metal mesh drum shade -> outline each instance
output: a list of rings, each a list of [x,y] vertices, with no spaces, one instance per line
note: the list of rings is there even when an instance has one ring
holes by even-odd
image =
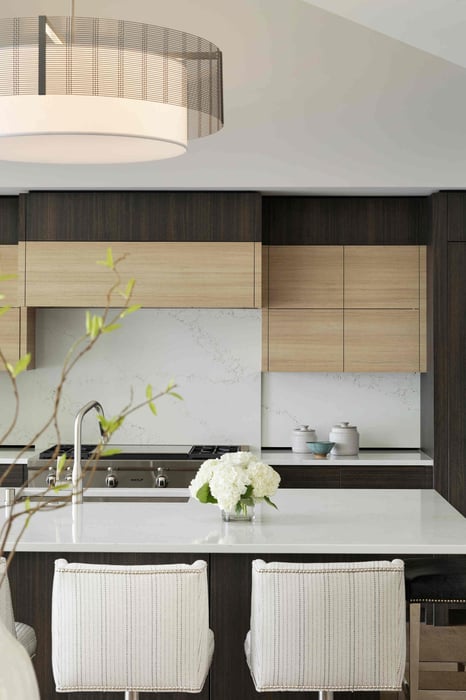
[[[173,29],[120,20],[82,17],[42,17],[0,19],[0,160],[51,163],[105,163],[132,162],[173,157],[185,152],[189,140],[214,133],[223,127],[222,55],[217,47],[205,39]]]

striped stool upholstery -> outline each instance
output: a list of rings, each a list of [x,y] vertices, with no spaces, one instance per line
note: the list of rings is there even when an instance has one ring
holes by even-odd
[[[208,622],[207,564],[203,560],[191,564],[132,566],[74,564],[62,559],[55,562],[52,603],[52,663],[57,692],[124,692],[128,700],[137,698],[140,692],[201,692],[211,663],[214,641]]]
[[[0,587],[0,617],[4,624],[14,637],[16,637],[31,658],[35,655],[37,647],[37,641],[35,632],[33,628],[25,623],[15,622],[14,617],[9,581],[7,576],[6,559],[2,557],[0,560],[0,579],[2,583]]]
[[[466,625],[438,626],[421,624],[421,606],[428,604],[451,604],[466,603],[466,566],[464,558],[430,559],[415,560],[406,564],[406,591],[409,604],[409,688],[411,700],[454,700],[466,699]]]
[[[251,628],[246,637],[245,650],[256,691],[319,691],[319,697],[332,698],[334,691],[378,690],[397,691],[401,688],[405,665],[405,612],[404,565],[402,561],[310,564],[284,563],[266,563],[261,560],[254,560],[252,571]]]

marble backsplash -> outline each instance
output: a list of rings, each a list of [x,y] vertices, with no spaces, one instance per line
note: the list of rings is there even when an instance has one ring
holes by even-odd
[[[361,447],[392,447],[415,448],[420,446],[420,373],[383,373],[379,374],[355,373],[269,373],[263,375],[262,388],[262,444],[269,447],[291,445],[291,431],[299,424],[307,424],[316,430],[318,439],[327,441],[330,427],[339,421],[348,421],[359,428]]]
[[[128,417],[114,441],[123,444],[189,444],[193,443],[246,444],[260,448],[261,377],[260,371],[261,332],[260,311],[249,310],[157,309],[144,309],[124,319],[122,328],[101,338],[90,354],[82,358],[65,385],[59,419],[62,441],[72,441],[74,415],[88,400],[95,399],[100,401],[108,415],[116,414],[130,399],[132,390],[135,404],[145,399],[145,386],[150,383],[155,391],[164,388],[171,378],[175,378],[184,401],[164,396],[157,403],[157,417],[146,407]],[[72,342],[83,333],[84,325],[84,309],[43,309],[38,311],[36,331],[36,369],[20,375],[21,411],[18,426],[7,442],[18,444],[28,439],[39,427],[50,410],[63,359]],[[5,426],[12,413],[12,402],[7,377],[0,375],[0,425]],[[90,413],[83,422],[83,441],[92,441],[98,438],[97,422]],[[37,444],[41,447],[56,442],[52,429]]]
[[[296,424],[307,423],[316,429],[320,438],[326,440],[331,424],[346,419],[360,428],[362,446],[393,447],[419,447],[420,380],[418,374],[364,374],[270,373],[261,375],[261,314],[259,310],[167,309],[144,309],[126,318],[122,328],[102,338],[90,354],[82,358],[65,385],[59,419],[62,442],[72,441],[74,416],[82,405],[92,399],[100,400],[107,414],[115,414],[134,396],[134,404],[144,399],[145,387],[149,383],[156,389],[163,388],[172,377],[177,381],[183,402],[165,396],[157,402],[158,414],[155,418],[147,407],[130,416],[118,433],[118,442],[125,444],[248,444],[256,450],[261,446],[290,446],[291,431]],[[36,369],[19,376],[21,408],[18,424],[8,440],[8,444],[21,444],[38,430],[50,411],[63,357],[73,341],[82,334],[84,326],[84,311],[80,309],[42,309],[37,312],[36,343]],[[0,427],[6,426],[11,418],[13,405],[8,378],[0,374]],[[89,415],[84,421],[83,442],[97,439],[97,422]],[[36,443],[40,447],[54,443],[56,439],[52,428]]]

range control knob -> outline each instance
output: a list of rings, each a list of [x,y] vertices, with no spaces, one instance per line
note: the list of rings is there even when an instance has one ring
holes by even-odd
[[[163,471],[162,467],[158,467],[157,471],[157,475],[155,481],[155,487],[158,488],[166,488],[168,485],[168,480],[167,476],[163,473]]]
[[[108,467],[107,469],[108,473],[105,480],[106,486],[110,488],[114,488],[118,486],[118,480],[116,476],[112,471],[112,467]]]
[[[49,473],[46,478],[46,482],[47,486],[52,487],[54,487],[56,483],[56,473],[53,467],[49,467]]]

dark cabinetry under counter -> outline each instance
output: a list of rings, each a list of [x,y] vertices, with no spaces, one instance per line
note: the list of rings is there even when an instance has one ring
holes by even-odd
[[[357,466],[337,466],[333,465],[323,466],[300,466],[290,465],[273,466],[275,470],[281,475],[281,488],[331,488],[378,489],[382,488],[407,489],[424,489],[432,488],[433,480],[433,467],[429,465],[425,466],[410,466],[406,465],[392,466],[369,465]]]
[[[0,478],[2,487],[18,487],[24,484],[26,477],[26,465],[20,464],[16,464],[9,472],[5,477],[5,475],[9,468],[9,465],[0,465]]]

